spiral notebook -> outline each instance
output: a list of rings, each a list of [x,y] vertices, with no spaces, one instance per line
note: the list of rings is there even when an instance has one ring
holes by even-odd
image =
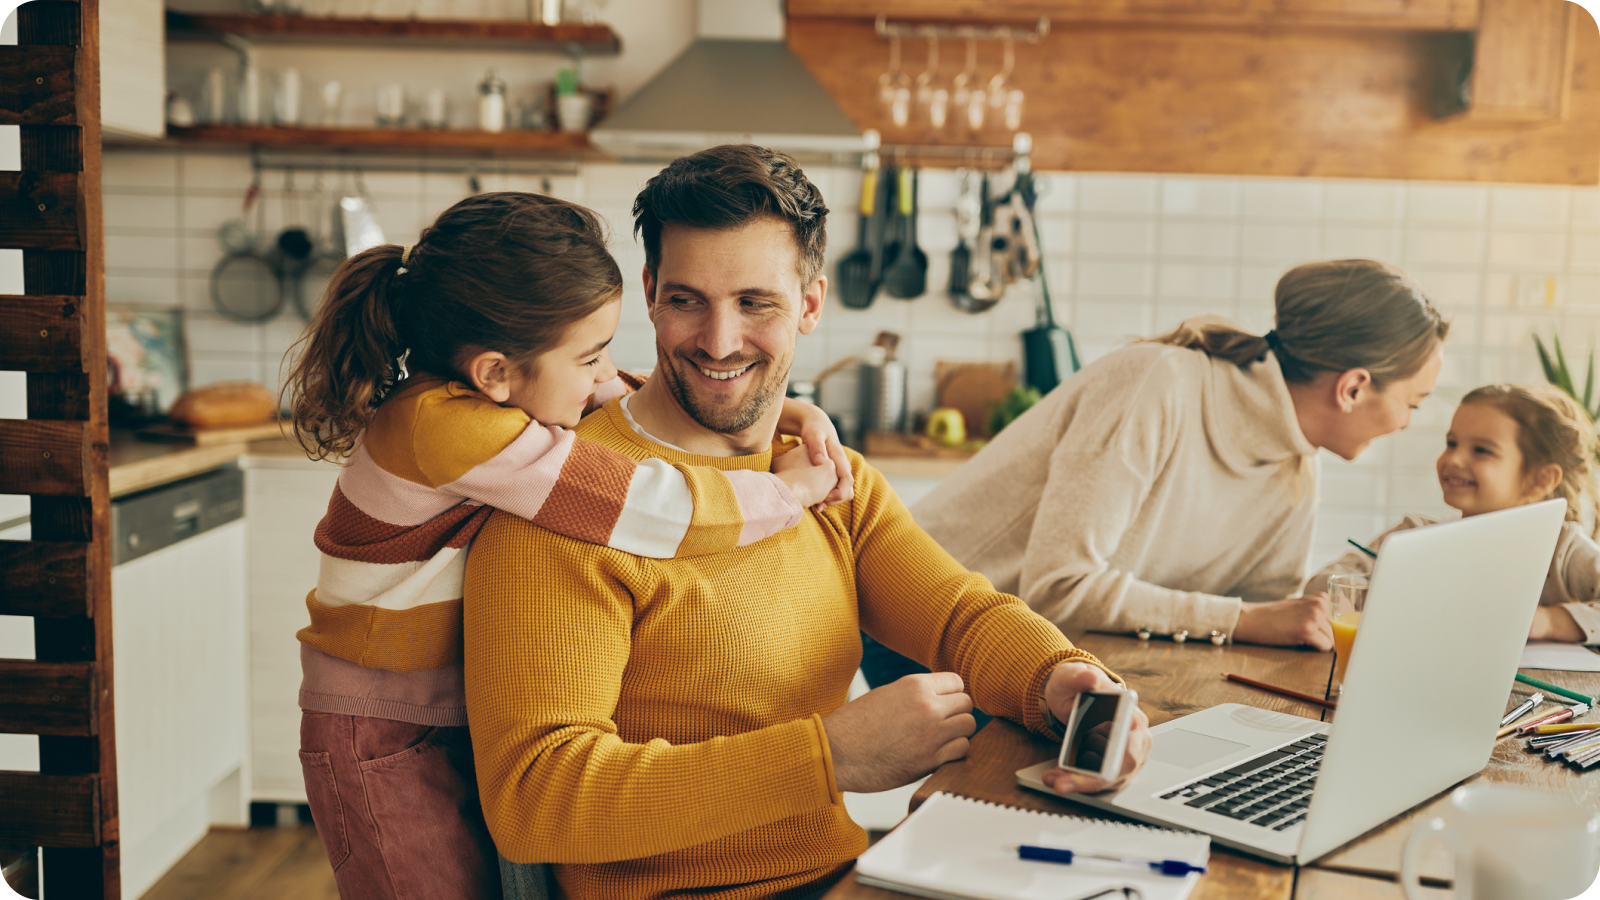
[[[1142,896],[1146,900],[1181,900],[1191,892],[1201,875],[1163,876],[1126,864],[1081,859],[1070,865],[1018,859],[1018,847],[1025,844],[1139,859],[1176,859],[1203,866],[1209,858],[1209,838],[1205,835],[1020,809],[937,792],[888,835],[859,857],[855,871],[859,883],[939,900],[1083,900],[1104,895],[1105,899]],[[1124,887],[1137,888],[1137,894],[1121,892]]]

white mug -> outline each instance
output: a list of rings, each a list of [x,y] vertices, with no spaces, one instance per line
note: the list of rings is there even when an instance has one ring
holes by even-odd
[[[1418,824],[1408,839],[1403,856],[1400,880],[1408,900],[1422,900],[1418,877],[1418,863],[1425,846],[1436,840],[1445,845],[1455,857],[1454,897],[1458,900],[1571,900],[1591,886],[1600,868],[1600,815],[1586,810],[1567,795],[1516,786],[1481,782],[1459,788],[1451,794],[1450,822],[1438,817]]]

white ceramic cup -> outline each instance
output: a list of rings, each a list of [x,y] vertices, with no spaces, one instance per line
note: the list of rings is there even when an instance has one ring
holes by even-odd
[[[1444,844],[1455,857],[1454,897],[1458,900],[1571,900],[1592,885],[1600,868],[1600,815],[1587,811],[1566,795],[1511,785],[1478,783],[1459,788],[1451,794],[1449,822],[1439,817],[1418,824],[1408,839],[1403,856],[1400,879],[1408,900],[1423,900],[1418,880],[1418,864],[1425,847],[1434,840]]]

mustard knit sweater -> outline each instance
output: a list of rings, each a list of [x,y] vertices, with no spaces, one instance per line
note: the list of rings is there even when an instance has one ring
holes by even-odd
[[[934,668],[961,674],[978,707],[1048,735],[1039,702],[1050,670],[1062,660],[1098,661],[1071,646],[1054,626],[961,567],[916,525],[881,475],[854,455],[856,499],[743,549],[670,559],[646,559],[560,535],[504,512],[496,512],[475,540],[465,579],[465,680],[480,792],[490,830],[501,853],[515,862],[552,862],[565,895],[580,898],[650,898],[683,893],[716,898],[765,898],[827,884],[866,846],[866,834],[847,817],[834,777],[822,718],[842,705],[860,658],[858,626],[888,646]],[[692,456],[647,440],[631,430],[614,400],[578,426],[580,436],[640,459],[766,472],[773,453],[727,458]]]

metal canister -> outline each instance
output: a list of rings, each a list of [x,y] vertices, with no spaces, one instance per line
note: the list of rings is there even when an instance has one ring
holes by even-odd
[[[905,430],[907,407],[907,378],[904,364],[893,360],[878,364],[863,363],[858,370],[858,412],[861,431],[899,432]]]

